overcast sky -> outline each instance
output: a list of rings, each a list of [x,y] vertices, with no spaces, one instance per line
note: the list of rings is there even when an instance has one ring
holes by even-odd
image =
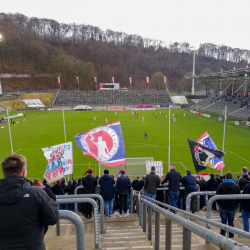
[[[150,0],[72,0],[68,1],[64,0],[9,0],[0,2],[0,12],[9,13],[14,13],[18,12],[30,17],[46,18],[53,19],[59,22],[70,23],[87,24],[99,27],[104,30],[109,29],[116,31],[121,31],[130,34],[136,34],[146,38],[157,39],[168,42],[188,42],[192,44],[196,47],[201,43],[211,43],[219,45],[223,44],[235,48],[250,49],[249,14],[250,4],[250,0]]]

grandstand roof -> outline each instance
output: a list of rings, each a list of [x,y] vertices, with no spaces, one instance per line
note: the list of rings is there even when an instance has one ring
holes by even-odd
[[[193,77],[196,81],[200,81],[204,82],[209,81],[209,82],[214,81],[218,82],[219,81],[228,81],[232,80],[236,81],[241,80],[245,80],[249,79],[250,73],[250,68],[241,68],[243,69],[238,69],[234,70],[217,72],[205,74],[203,74],[192,76],[186,76],[185,78],[189,79],[193,79]]]

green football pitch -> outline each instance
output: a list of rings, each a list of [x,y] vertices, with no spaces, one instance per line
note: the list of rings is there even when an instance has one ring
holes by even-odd
[[[168,160],[169,120],[164,117],[168,110],[156,110],[157,118],[153,115],[153,111],[137,111],[138,117],[132,115],[132,111],[118,111],[116,116],[115,112],[97,111],[65,111],[65,121],[67,142],[73,141],[73,149],[74,177],[81,176],[85,173],[89,165],[94,169],[94,174],[98,176],[98,162],[88,156],[83,155],[82,150],[76,146],[75,139],[75,135],[106,124],[105,121],[106,117],[109,123],[120,121],[122,129],[125,145],[126,158],[153,157],[155,161],[164,161],[164,175],[168,170]],[[43,154],[42,148],[64,143],[64,132],[62,111],[36,111],[25,111],[26,117],[15,118],[16,125],[11,127],[11,131],[14,153],[26,155],[28,162],[28,178],[42,178],[47,162]],[[191,155],[187,139],[197,140],[206,130],[212,138],[219,149],[222,149],[224,121],[218,121],[216,115],[212,115],[211,119],[193,114],[189,114],[189,110],[171,110],[171,115],[177,112],[176,123],[171,123],[171,153],[170,162],[175,164],[177,170],[185,175],[186,169],[190,169],[195,173]],[[241,167],[244,166],[250,168],[250,129],[243,127],[234,125],[234,119],[227,119],[225,143],[225,150],[226,154],[224,158],[226,166],[226,170],[234,173],[234,176],[241,174]],[[0,162],[11,153],[10,140],[8,126],[1,124],[0,135]],[[218,173],[217,171],[207,168],[203,173]],[[146,131],[148,135],[148,140],[144,139],[144,132]],[[94,121],[94,116],[99,117],[99,120]],[[17,114],[12,112],[10,115]],[[144,116],[144,122],[141,120]]]

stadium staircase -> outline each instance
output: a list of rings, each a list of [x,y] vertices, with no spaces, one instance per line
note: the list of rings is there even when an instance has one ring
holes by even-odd
[[[112,250],[141,249],[145,250],[154,249],[154,228],[155,216],[152,216],[152,241],[148,241],[147,236],[147,230],[145,234],[140,226],[139,228],[139,220],[137,214],[131,214],[125,218],[124,217],[120,218],[116,215],[111,215],[113,216],[105,220],[105,234],[99,234],[100,244],[98,249],[103,250]],[[61,226],[61,235],[56,237],[56,226],[50,226],[45,238],[46,250],[76,250],[76,233],[75,226],[70,221],[62,219],[60,220]],[[86,250],[94,250],[94,236],[93,238],[94,226],[93,219],[87,219],[79,214],[84,223],[85,228]],[[172,249],[178,250],[182,250],[183,227],[176,223],[173,223],[172,228]],[[192,233],[191,240],[191,250],[198,250],[202,249],[209,250],[220,249],[212,244],[205,244],[204,239],[195,234]],[[160,220],[160,249],[165,249],[165,217],[161,213]],[[250,239],[239,238],[236,234],[233,239],[247,246],[250,246]],[[241,213],[237,213],[235,217],[235,227],[241,229],[243,228],[242,220],[238,218]],[[217,212],[213,212],[212,216],[212,220],[220,222],[220,217]],[[198,220],[190,220],[193,222],[205,227],[205,223]],[[200,211],[195,214],[204,217],[206,216],[206,211]],[[210,229],[218,233],[221,231],[217,228],[212,226]],[[178,215],[183,217],[185,216],[178,213]]]

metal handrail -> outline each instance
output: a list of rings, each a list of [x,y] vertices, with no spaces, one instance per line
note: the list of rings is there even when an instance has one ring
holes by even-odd
[[[100,203],[100,218],[101,230],[101,234],[104,234],[104,203],[103,199],[100,195],[96,194],[77,194],[77,197],[76,196],[76,195],[56,195],[56,196],[57,199],[78,198],[95,198],[99,199]],[[77,203],[75,203],[75,213],[77,214],[78,212]],[[71,203],[73,203],[72,201]]]
[[[95,248],[99,248],[99,233],[98,216],[98,206],[96,202],[93,199],[89,198],[72,198],[68,199],[64,198],[66,199],[61,199],[54,201],[58,204],[78,203],[90,203],[94,208],[94,240]],[[59,228],[59,224],[58,222],[57,228]]]
[[[155,250],[159,250],[159,243],[160,237],[159,239],[160,221],[160,213],[166,216],[166,249],[171,249],[171,243],[172,233],[171,235],[172,228],[172,224],[171,220],[172,220],[183,226],[183,250],[191,249],[191,231],[203,238],[206,239],[223,250],[229,249],[236,250],[250,250],[250,248],[246,246],[236,246],[235,244],[236,242],[208,229],[194,223],[158,206],[147,200],[150,199],[159,204],[164,205],[164,204],[155,200],[145,196],[141,197],[138,194],[134,193],[135,196],[139,196],[140,199],[140,203],[144,203],[142,210],[143,214],[143,231],[146,232],[146,205],[150,206],[149,207],[149,211],[148,215],[149,221],[148,226],[152,225],[151,209],[154,209],[156,211],[155,218]],[[180,211],[186,214],[191,214],[189,215],[195,218],[208,220],[198,216],[185,211]],[[152,227],[148,229],[148,238],[152,237]],[[176,209],[171,206],[167,206],[179,211],[181,209]],[[226,225],[221,224],[223,228]]]
[[[59,210],[59,219],[67,219],[71,221],[75,226],[76,228],[76,236],[77,250],[85,250],[85,229],[84,224],[80,217],[74,213],[70,211]]]
[[[148,197],[139,195],[135,192],[134,194],[135,196],[139,196],[139,198],[144,198],[148,200],[151,200],[160,205],[184,214],[186,215],[186,219],[189,220],[189,217],[192,217],[206,223],[210,223],[210,224],[219,228],[238,235],[243,237],[248,238],[250,237],[250,233],[244,231],[233,227],[227,226],[225,229],[225,225],[221,223],[210,220],[212,219],[204,218],[202,217],[186,211],[184,210],[179,209],[170,205],[166,204],[163,203]],[[140,215],[139,217],[139,223],[140,221]],[[210,201],[213,197],[209,200]]]
[[[212,209],[212,205],[214,201],[219,200],[237,200],[246,199],[250,199],[250,194],[231,194],[227,195],[216,195],[210,198],[207,204],[207,216],[206,214],[207,219],[211,219]],[[235,232],[235,230],[228,230],[228,228],[230,228],[234,229],[234,228],[227,225],[225,226],[224,224],[224,230],[229,232],[234,233],[239,235],[247,238],[250,239],[250,233],[246,233],[248,234],[247,236],[243,236],[242,232],[241,234]],[[206,223],[206,228],[210,229],[211,228],[210,224],[212,223],[208,222],[210,223]],[[241,231],[245,233],[247,232]],[[210,243],[205,242],[208,244]]]

